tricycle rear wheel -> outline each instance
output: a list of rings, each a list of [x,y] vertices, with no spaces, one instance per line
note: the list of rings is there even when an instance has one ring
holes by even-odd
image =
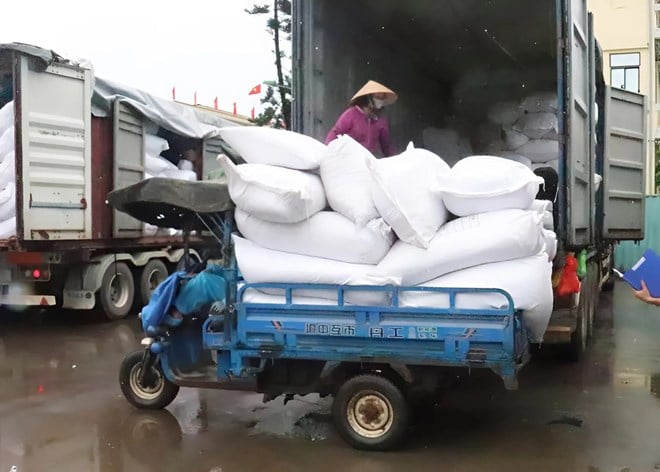
[[[179,386],[172,383],[166,378],[158,362],[151,369],[150,376],[152,380],[152,385],[148,386],[142,385],[139,380],[142,368],[142,362],[145,352],[143,349],[132,353],[125,357],[120,367],[119,376],[120,387],[126,399],[133,405],[138,408],[145,409],[162,409],[169,405],[176,397],[179,390]]]
[[[339,389],[335,397],[332,410],[333,420],[339,433],[345,441],[355,448],[364,450],[381,451],[392,449],[400,445],[408,428],[410,416],[408,403],[404,395],[396,385],[386,378],[374,375],[361,375],[352,378],[345,382]]]

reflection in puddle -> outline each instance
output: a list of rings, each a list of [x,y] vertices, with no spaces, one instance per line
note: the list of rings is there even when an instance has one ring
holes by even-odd
[[[620,372],[616,376],[617,385],[626,387],[639,388],[646,390],[648,389],[652,396],[660,399],[660,373],[650,375],[628,372]]]

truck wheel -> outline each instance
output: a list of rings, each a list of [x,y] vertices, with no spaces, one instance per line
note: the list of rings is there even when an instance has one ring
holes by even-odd
[[[122,392],[127,400],[133,405],[138,408],[145,409],[162,409],[169,405],[176,397],[179,390],[179,386],[172,383],[166,378],[158,362],[153,368],[151,374],[153,381],[151,386],[142,386],[139,380],[141,369],[141,365],[144,354],[144,350],[140,350],[132,353],[125,357],[121,364],[119,372],[119,381]]]
[[[601,287],[602,292],[610,292],[614,290],[615,284],[615,279],[610,275],[606,282],[603,283],[602,288]]]
[[[160,260],[155,259],[148,262],[141,271],[140,280],[140,298],[143,306],[147,305],[149,302],[154,290],[167,278],[169,274],[166,265]]]
[[[109,266],[103,277],[101,287],[98,293],[98,298],[107,318],[111,320],[116,320],[124,318],[129,314],[133,305],[135,292],[134,279],[131,271],[125,263],[121,262]]]
[[[570,342],[566,347],[566,356],[568,361],[573,362],[577,362],[581,360],[587,348],[589,316],[589,300],[590,292],[587,288],[587,284],[584,284],[581,292],[579,305],[577,308],[578,316],[577,325],[575,331],[572,333]]]
[[[332,410],[333,420],[339,433],[345,441],[355,448],[364,450],[383,451],[397,447],[403,440],[409,425],[409,406],[401,390],[385,378],[373,375],[361,375],[350,379],[341,386],[334,399]]]

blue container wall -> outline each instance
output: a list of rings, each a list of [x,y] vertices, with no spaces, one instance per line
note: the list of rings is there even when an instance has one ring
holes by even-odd
[[[615,265],[618,270],[623,271],[630,269],[641,257],[644,251],[650,248],[657,252],[660,252],[660,196],[649,196],[646,198],[645,221],[645,239],[639,242],[625,241],[617,245],[615,256]]]

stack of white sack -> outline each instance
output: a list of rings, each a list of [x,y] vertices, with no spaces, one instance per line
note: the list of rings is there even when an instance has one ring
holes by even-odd
[[[350,138],[342,137],[328,147],[308,137],[287,131],[264,128],[224,128],[220,134],[247,163],[237,166],[224,155],[217,158],[227,177],[230,197],[236,206],[235,218],[238,229],[244,238],[234,237],[239,270],[247,283],[298,283],[366,285],[386,285],[398,282],[389,278],[371,278],[367,275],[390,249],[395,237],[391,227],[381,218],[371,195],[368,159],[373,158],[369,152]],[[362,304],[386,304],[389,296],[382,292],[351,292],[346,295],[346,302]],[[296,292],[296,301],[308,297],[337,300],[336,290]],[[282,302],[281,291],[276,290],[266,293]],[[264,294],[250,292],[263,300]],[[328,202],[333,211],[327,211]]]
[[[547,235],[543,226],[543,208],[536,208],[534,200],[543,180],[522,164],[494,156],[472,156],[461,161],[439,180],[438,190],[448,210],[461,218],[449,224],[438,233],[438,245],[413,259],[402,254],[396,245],[391,253],[401,262],[406,258],[411,262],[408,267],[397,269],[404,283],[414,281],[425,286],[495,288],[505,290],[511,294],[516,308],[523,311],[523,323],[530,341],[540,343],[550,318],[553,304],[551,277],[552,267],[546,241]],[[471,297],[465,305],[463,296],[459,302],[463,308],[476,303],[484,303],[484,307],[505,307],[507,301],[500,295]],[[435,295],[411,292],[401,299],[408,306],[425,306]],[[465,256],[463,262],[457,257],[443,254],[437,249],[452,243],[451,250]],[[387,257],[381,264],[381,270],[389,271]],[[433,300],[435,306],[443,301]]]
[[[197,174],[190,168],[179,167],[160,155],[163,152],[169,149],[168,141],[155,135],[144,134],[145,146],[145,179],[155,177],[176,179],[180,180],[197,181]]]
[[[532,205],[532,209],[536,211],[541,215],[543,226],[543,231],[546,247],[546,251],[551,261],[557,256],[558,243],[554,221],[553,204],[551,201],[545,200],[535,200]]]
[[[0,109],[0,240],[9,238],[16,235],[16,175],[15,152],[14,104],[12,100]]]
[[[495,104],[489,111],[488,117],[491,122],[500,126],[502,131],[502,139],[491,143],[487,150],[491,153],[529,165],[533,169],[541,167],[550,167],[557,170],[559,155],[558,101],[556,93],[536,93],[525,98],[520,102],[511,101]]]
[[[197,181],[197,174],[190,168],[182,166],[178,167],[168,160],[159,154],[169,149],[168,141],[153,134],[144,133],[144,161],[145,165],[144,180],[155,177],[191,181]],[[177,230],[173,229],[159,228],[149,224],[144,224],[144,234],[152,236],[157,234],[173,236],[181,233]]]

